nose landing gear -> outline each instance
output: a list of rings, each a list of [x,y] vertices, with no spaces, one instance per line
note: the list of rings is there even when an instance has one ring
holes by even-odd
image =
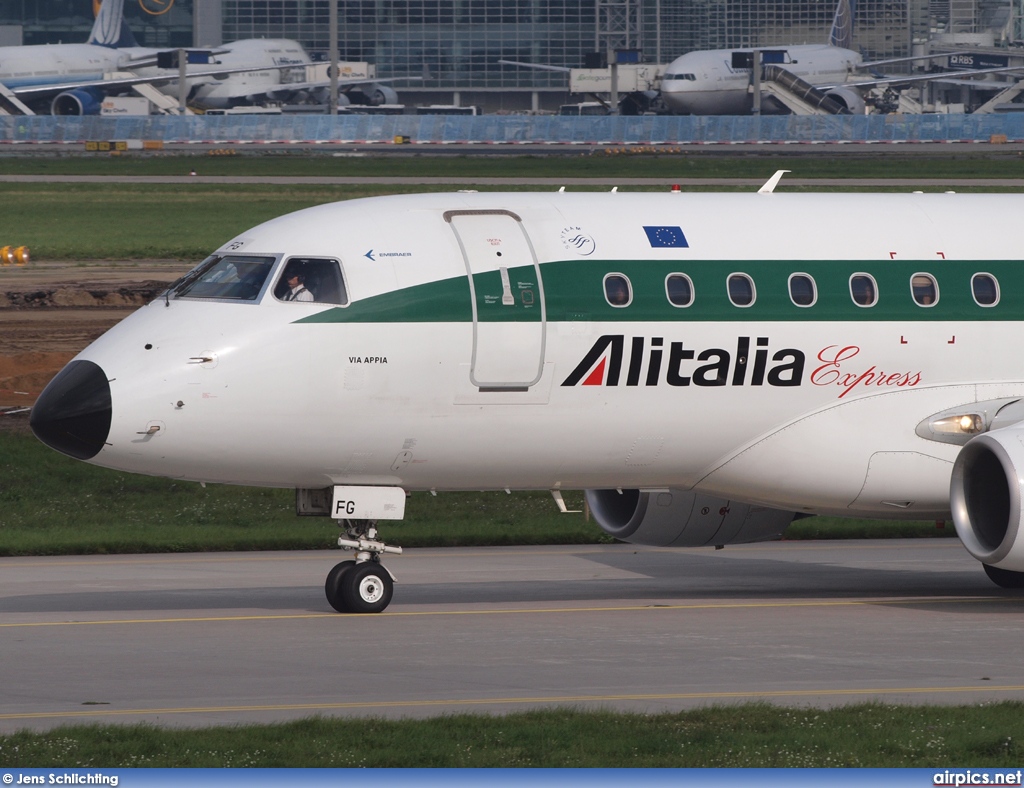
[[[339,538],[338,543],[343,549],[356,551],[356,557],[337,564],[328,574],[325,585],[325,593],[328,601],[336,611],[344,613],[379,613],[386,609],[392,599],[395,579],[391,573],[379,562],[382,553],[401,554],[402,548],[388,545],[377,539],[376,521],[364,520],[342,520],[341,525],[345,530],[345,534]]]

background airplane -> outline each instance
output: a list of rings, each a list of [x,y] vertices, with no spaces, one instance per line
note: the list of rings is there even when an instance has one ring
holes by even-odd
[[[103,0],[87,43],[0,47],[0,110],[12,114],[46,113],[70,115],[98,114],[104,97],[138,91],[165,108],[176,106],[174,101],[163,100],[150,89],[156,87],[167,96],[178,96],[179,69],[158,67],[163,50],[138,46],[123,19],[123,0]],[[198,107],[225,107],[262,100],[323,100],[330,83],[328,79],[310,80],[308,69],[315,64],[302,47],[295,41],[254,39],[234,42],[215,49],[190,49],[187,69],[189,93]],[[395,103],[395,91],[374,79],[340,79],[342,87],[367,103]]]
[[[777,114],[793,112],[816,112],[838,114],[862,114],[872,105],[879,111],[890,112],[900,108],[895,88],[934,80],[971,79],[987,74],[1023,71],[1017,67],[957,70],[938,73],[885,76],[871,73],[857,76],[858,72],[872,72],[882,66],[936,59],[941,56],[929,55],[867,62],[852,48],[853,8],[851,0],[838,0],[828,43],[691,51],[672,61],[661,74],[659,94],[649,91],[642,95],[628,94],[619,105],[622,114],[636,114],[637,109],[652,106],[657,97],[672,114],[714,115]],[[503,60],[502,64],[570,73],[575,69]],[[877,87],[878,95],[870,95]]]

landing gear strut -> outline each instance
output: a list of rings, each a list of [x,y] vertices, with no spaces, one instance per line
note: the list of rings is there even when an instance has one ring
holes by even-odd
[[[343,520],[340,524],[346,531],[337,541],[341,548],[356,551],[355,559],[350,559],[337,564],[328,574],[325,585],[325,593],[328,601],[336,611],[344,613],[378,613],[386,609],[393,596],[394,576],[379,562],[382,553],[401,554],[402,548],[387,545],[377,539],[376,520]]]

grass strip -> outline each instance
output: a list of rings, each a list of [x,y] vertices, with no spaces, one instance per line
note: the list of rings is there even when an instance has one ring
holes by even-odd
[[[911,707],[868,703],[823,710],[754,704],[709,707],[687,712],[650,715],[565,709],[537,711],[500,716],[452,715],[423,720],[341,719],[313,718],[285,724],[165,730],[151,725],[61,727],[45,733],[22,732],[0,738],[0,761],[6,768],[60,767],[67,768],[192,767],[407,767],[621,767],[759,767],[810,768],[833,767],[923,767],[1018,768],[1024,755],[1024,704],[1015,701],[976,705]]]
[[[339,531],[333,520],[323,517],[296,517],[293,490],[198,484],[124,473],[79,462],[48,449],[30,435],[5,430],[0,436],[0,556],[239,550],[320,549],[335,546]],[[606,539],[597,525],[579,516],[561,515],[548,493],[487,493],[415,494],[409,501],[405,521],[386,524],[387,540],[407,547],[593,543]],[[582,493],[570,493],[565,497],[573,509],[582,506]]]
[[[329,517],[296,517],[292,490],[199,484],[130,474],[83,463],[54,452],[23,431],[0,430],[0,556],[255,550],[321,549],[335,546],[339,530]],[[438,494],[416,493],[409,498],[405,521],[384,524],[386,540],[407,547],[589,544],[613,541],[592,521],[579,514],[560,514],[548,492],[451,492]],[[849,520],[822,517],[798,520],[791,527],[786,538],[804,539],[954,536],[954,528],[937,529],[934,523]],[[582,509],[582,492],[567,491],[564,496],[570,509]]]
[[[10,154],[0,157],[0,175],[188,175],[193,168],[202,176],[317,176],[466,177],[468,183],[479,177],[590,177],[767,178],[777,169],[790,169],[797,178],[1024,178],[1024,157],[1017,151],[993,148],[985,152],[957,150],[954,145],[941,154],[893,153],[868,146],[855,151],[848,147],[830,145],[802,155],[780,155],[775,147],[759,152],[726,153],[715,151],[667,153],[653,146],[611,146],[591,152],[565,152],[536,155],[515,155],[492,152],[486,155],[439,154],[429,149],[359,155],[301,151],[276,155],[241,147],[232,150],[237,155],[175,154]]]
[[[335,201],[386,194],[455,191],[458,186],[442,187],[431,186],[215,185],[197,183],[162,185],[138,184],[26,184],[0,183],[0,200],[4,204],[5,236],[2,243],[29,246],[35,261],[112,259],[117,260],[175,259],[198,262],[232,238],[258,224],[293,211]],[[538,191],[538,186],[476,187],[469,187],[493,191]],[[835,188],[786,187],[786,191],[839,191]],[[1007,188],[970,187],[960,191],[1015,191]],[[664,191],[664,187],[631,187],[630,191]],[[572,191],[607,190],[602,185],[590,187],[572,187]],[[847,189],[843,191],[903,191],[907,189]],[[717,189],[717,191],[753,191],[745,186]],[[688,189],[707,191],[706,186]]]

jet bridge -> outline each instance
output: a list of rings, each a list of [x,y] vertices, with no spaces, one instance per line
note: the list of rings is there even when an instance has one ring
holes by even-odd
[[[791,72],[777,65],[768,64],[763,67],[760,89],[774,98],[795,114],[802,115],[825,114],[851,114],[846,106]]]

